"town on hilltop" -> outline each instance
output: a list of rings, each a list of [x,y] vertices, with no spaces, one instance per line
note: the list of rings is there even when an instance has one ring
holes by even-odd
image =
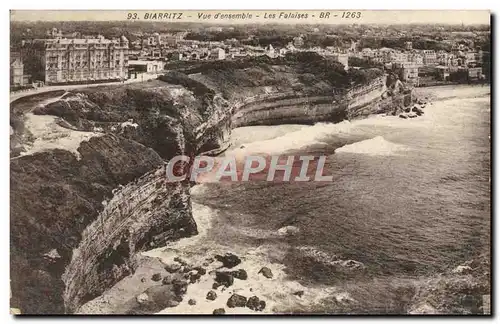
[[[442,84],[479,82],[488,81],[490,77],[490,30],[479,27],[462,26],[434,27],[429,31],[423,26],[411,27],[351,26],[331,30],[324,26],[295,26],[287,28],[282,26],[235,27],[199,26],[167,29],[163,27],[155,31],[151,27],[143,29],[125,26],[112,27],[106,36],[107,28],[100,29],[103,33],[96,33],[97,28],[88,28],[89,21],[80,28],[74,26],[70,32],[54,27],[48,28],[44,34],[39,30],[25,26],[14,26],[11,50],[10,71],[11,91],[25,91],[44,86],[117,82],[131,82],[148,80],[183,63],[222,60],[237,60],[250,57],[266,56],[270,58],[283,57],[289,53],[313,52],[341,63],[346,70],[377,67],[394,74],[407,84],[416,87]]]

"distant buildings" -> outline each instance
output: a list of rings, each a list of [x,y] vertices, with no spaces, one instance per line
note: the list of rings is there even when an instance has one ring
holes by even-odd
[[[217,60],[224,60],[226,56],[226,55],[225,51],[221,48],[215,48],[210,51],[210,58]]]
[[[433,50],[424,50],[422,51],[423,59],[423,64],[426,65],[436,65],[437,63],[437,56],[435,51]]]
[[[104,80],[119,80],[128,78],[128,40],[123,36],[118,40],[109,40],[102,37],[83,39],[67,39],[59,38],[60,32],[56,32],[57,38],[47,39],[37,39],[24,43],[21,50],[25,71],[36,81],[42,81],[46,84],[53,84],[87,82],[92,82]],[[55,31],[49,35],[54,35]]]
[[[447,66],[437,66],[437,79],[441,81],[449,81],[450,77],[450,68]]]
[[[10,66],[10,85],[16,87],[21,87],[27,85],[29,82],[29,76],[24,74],[24,65],[21,59],[18,55],[11,55]]]
[[[476,81],[480,80],[484,78],[484,76],[482,73],[482,69],[481,67],[477,67],[475,68],[468,68],[468,80],[471,81]]]
[[[129,65],[128,63],[129,71],[131,71],[137,73],[150,73],[155,74],[160,72],[164,70],[164,67],[165,63],[160,61],[135,60],[129,60]]]
[[[409,63],[394,63],[393,65],[393,69],[399,77],[400,80],[404,81],[409,84],[414,86],[418,86],[419,84],[419,68],[420,67],[415,64]]]

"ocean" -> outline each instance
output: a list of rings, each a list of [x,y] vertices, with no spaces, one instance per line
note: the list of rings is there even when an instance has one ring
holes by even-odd
[[[253,154],[327,154],[326,170],[334,177],[332,182],[232,182],[198,184],[192,190],[193,210],[200,234],[146,253],[168,259],[178,255],[186,258],[199,259],[218,253],[233,252],[243,259],[241,266],[249,273],[249,280],[238,282],[224,293],[254,294],[267,301],[266,312],[281,313],[301,312],[328,313],[403,313],[410,302],[415,282],[430,278],[482,253],[490,253],[490,87],[460,86],[425,89],[427,95],[434,99],[426,106],[424,116],[412,119],[402,119],[395,116],[375,116],[367,119],[335,124],[260,126],[237,128],[232,133],[233,148],[224,155]],[[210,312],[218,306],[203,299],[212,282],[202,281],[188,287],[187,297],[178,307],[167,309],[161,313]],[[263,265],[273,270],[273,280],[268,280],[257,273]],[[186,304],[191,297],[201,300],[195,309]],[[292,225],[295,232],[288,235],[279,229]],[[246,308],[225,310],[229,312],[252,312]],[[219,298],[222,307],[227,298]]]

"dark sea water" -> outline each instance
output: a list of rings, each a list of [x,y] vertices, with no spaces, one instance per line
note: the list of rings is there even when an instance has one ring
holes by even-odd
[[[267,127],[248,127],[235,130],[236,147],[245,142],[245,152],[275,154],[324,154],[328,156],[326,168],[333,177],[333,182],[281,183],[256,182],[240,183],[207,183],[196,186],[193,191],[194,207],[201,233],[195,244],[181,244],[171,247],[184,254],[232,251],[249,260],[247,270],[267,265],[276,270],[278,283],[269,286],[255,282],[264,297],[269,299],[275,312],[301,311],[306,312],[403,312],[409,293],[404,290],[408,282],[436,275],[480,254],[489,252],[490,238],[490,111],[489,90],[463,88],[462,92],[444,87],[450,94],[440,94],[451,99],[434,102],[426,107],[424,117],[406,120],[395,117],[377,117],[334,125],[322,124],[311,126],[288,125]],[[353,260],[364,264],[364,270],[345,269],[332,266],[335,260]],[[338,299],[354,299],[358,305],[351,309],[339,309]],[[299,230],[296,235],[278,235],[278,230],[285,226],[293,226]],[[289,297],[296,289],[305,289],[304,298]],[[236,154],[237,150],[225,154]]]

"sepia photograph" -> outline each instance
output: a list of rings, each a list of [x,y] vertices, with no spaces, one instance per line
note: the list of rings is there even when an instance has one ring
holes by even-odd
[[[481,10],[150,10],[10,10],[10,229],[10,313],[14,315],[353,315],[463,315],[492,316],[491,90],[492,68],[491,12]]]

